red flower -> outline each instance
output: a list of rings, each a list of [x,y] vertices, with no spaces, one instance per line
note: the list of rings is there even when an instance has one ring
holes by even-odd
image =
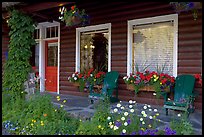
[[[166,74],[162,73],[161,72],[160,77],[162,77]]]
[[[80,72],[75,72],[75,74],[78,74]]]
[[[83,74],[79,74],[78,77],[81,78],[83,77]]]
[[[75,8],[75,6],[71,6],[71,10],[74,10]]]
[[[200,74],[196,74],[193,76],[197,79],[200,79],[201,78]]]
[[[144,77],[143,73],[140,73],[140,78],[143,80],[145,80],[145,75]]]

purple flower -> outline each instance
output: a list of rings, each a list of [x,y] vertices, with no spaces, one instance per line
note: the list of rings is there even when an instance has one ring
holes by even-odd
[[[131,123],[131,119],[129,117],[127,120],[128,125],[129,124]]]
[[[134,131],[130,134],[132,135],[136,135],[136,131]]]
[[[164,132],[165,130],[165,135],[176,135],[176,131],[171,129],[170,127],[165,127]]]
[[[115,122],[115,126],[119,127],[123,124],[121,122],[117,121]]]
[[[141,130],[138,131],[139,135],[145,135],[143,131]]]
[[[126,133],[121,132],[121,135],[126,135]]]
[[[189,8],[193,8],[194,7],[194,3],[193,2],[189,2],[188,5]]]

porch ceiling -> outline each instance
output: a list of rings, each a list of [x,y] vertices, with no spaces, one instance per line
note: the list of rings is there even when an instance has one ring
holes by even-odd
[[[50,21],[54,21],[52,20],[58,21],[58,10],[59,6],[69,5],[71,6],[76,3],[74,2],[2,2],[2,17],[3,19],[7,19],[9,16],[7,10],[8,7],[14,7],[14,8],[26,13],[30,15],[35,21],[39,22]],[[55,14],[50,14],[53,13]]]

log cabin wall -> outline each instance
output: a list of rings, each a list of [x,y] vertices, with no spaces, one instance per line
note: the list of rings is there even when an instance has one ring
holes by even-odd
[[[124,82],[123,81],[122,77],[126,75],[127,67],[127,21],[129,20],[150,17],[171,14],[175,13],[172,8],[168,3],[153,2],[137,3],[117,2],[101,3],[103,2],[82,3],[80,2],[77,6],[86,10],[86,13],[90,14],[91,24],[89,25],[95,25],[107,23],[111,23],[111,69],[120,72],[119,85],[119,99],[124,100],[135,99],[134,92],[128,91]],[[179,30],[178,43],[178,74],[190,74],[201,73],[202,65],[201,67],[202,57],[202,14],[203,13],[199,12],[197,21],[193,21],[192,12],[186,13],[181,13],[178,20],[179,24],[178,25]],[[79,92],[78,89],[68,82],[67,77],[71,75],[75,70],[75,52],[76,36],[76,32],[75,28],[68,28],[61,24],[61,38],[60,71],[60,93],[65,94],[81,95],[85,96],[88,94]],[[163,99],[156,100],[151,92],[143,92],[136,97],[136,101],[140,103],[156,104],[163,105]],[[195,89],[199,91],[200,95],[196,100],[195,103],[196,108],[202,109],[202,88],[196,83]]]
[[[95,25],[107,23],[111,23],[111,69],[120,72],[119,83],[119,99],[124,100],[135,99],[134,92],[127,90],[124,82],[122,78],[126,75],[127,69],[127,22],[128,20],[144,18],[172,14],[176,14],[172,8],[169,3],[153,2],[107,2],[109,3],[100,2],[94,1],[96,2],[80,2],[76,4],[79,9],[85,9],[87,14],[90,16],[91,25]],[[194,74],[202,72],[202,8],[198,13],[198,18],[195,22],[193,19],[192,12],[183,12],[179,14],[178,21],[178,74]],[[60,81],[59,83],[60,87],[59,89],[61,94],[68,94],[82,96],[86,96],[89,94],[85,92],[79,92],[79,90],[70,83],[67,79],[71,74],[75,72],[75,65],[76,43],[76,27],[67,27],[62,23],[60,27]],[[156,100],[152,93],[153,92],[141,92],[135,100],[139,103],[155,104],[163,105],[163,99]],[[7,47],[9,39],[7,34],[2,34],[2,65],[5,61],[5,51],[7,51]],[[196,98],[195,103],[196,109],[202,109],[202,87],[196,82],[195,89],[199,91],[200,95]],[[50,9],[48,13],[50,16],[58,18],[59,14],[56,9]],[[4,30],[8,30],[5,22],[2,26]]]
[[[8,50],[9,38],[8,32],[9,34],[9,29],[8,25],[5,20],[2,20],[2,75],[3,73],[3,66],[6,60],[6,54],[9,55],[7,54]]]

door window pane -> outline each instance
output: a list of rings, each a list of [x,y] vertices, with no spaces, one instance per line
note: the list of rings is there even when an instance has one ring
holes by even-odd
[[[57,63],[58,57],[58,46],[57,45],[59,44],[55,43],[49,43],[48,46],[48,55],[47,62],[47,66],[57,66],[57,65],[58,61]]]

